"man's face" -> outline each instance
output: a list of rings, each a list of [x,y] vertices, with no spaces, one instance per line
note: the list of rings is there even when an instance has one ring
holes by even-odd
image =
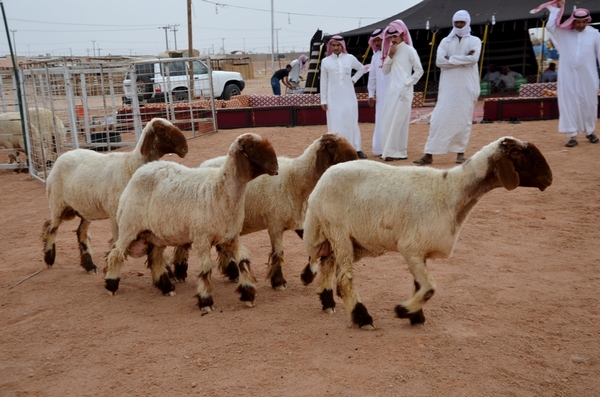
[[[378,37],[374,39],[373,42],[374,45],[376,50],[381,50],[382,44],[382,39],[379,37]]]
[[[574,19],[574,29],[580,32],[582,32],[587,26],[589,21],[581,19],[583,20]]]
[[[393,44],[398,44],[403,42],[403,36],[401,35],[397,36],[392,36],[391,39],[390,39]]]
[[[463,28],[466,24],[466,22],[464,21],[455,21],[454,24],[454,28],[455,26],[458,30],[459,29]]]
[[[332,42],[331,46],[333,54],[339,55],[342,51],[342,47],[341,43],[337,42]]]

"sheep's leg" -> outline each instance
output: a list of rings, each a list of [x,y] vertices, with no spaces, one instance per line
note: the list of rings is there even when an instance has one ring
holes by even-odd
[[[154,286],[161,290],[162,293],[167,296],[175,296],[175,286],[171,283],[164,256],[165,246],[157,246],[150,243],[148,244],[147,261],[147,265],[151,270]]]
[[[218,257],[218,264],[220,272],[225,276],[229,278],[230,281],[235,283],[239,282],[239,268],[231,251],[231,247],[227,244],[221,244],[216,246]]]
[[[254,303],[256,294],[256,287],[255,289],[256,278],[250,266],[250,252],[241,244],[237,238],[231,243],[232,252],[235,252],[235,260],[238,264],[239,272],[239,278],[238,285],[236,292],[240,293],[240,300],[245,303],[249,307],[254,307]]]
[[[286,280],[283,275],[282,269],[284,261],[283,256],[284,247],[283,242],[283,230],[273,230],[269,229],[269,233],[272,247],[272,251],[269,258],[268,264],[267,279],[271,280],[272,289],[285,290],[286,288]]]
[[[92,255],[90,243],[90,237],[88,232],[91,222],[87,220],[82,217],[78,228],[76,232],[78,240],[80,253],[80,264],[88,273],[92,273],[97,274],[97,268],[92,259]]]
[[[118,249],[117,246],[111,250],[107,258],[106,265],[105,283],[105,287],[108,291],[109,295],[114,296],[118,290],[120,279],[120,273],[122,265],[125,259],[125,249]]]
[[[395,313],[400,318],[409,318],[411,325],[422,324],[426,321],[423,312],[422,307],[434,294],[436,285],[434,280],[427,269],[425,259],[422,257],[405,258],[407,262],[414,279],[414,285],[413,296],[409,300],[402,302],[395,307]]]
[[[187,277],[188,265],[189,251],[191,248],[191,244],[187,244],[180,246],[176,246],[172,261],[174,268],[174,278],[178,281],[184,282]]]
[[[200,272],[198,278],[197,293],[198,305],[203,314],[206,314],[214,310],[214,303],[212,295],[213,289],[211,277],[212,269],[216,266],[216,262],[214,262],[210,256],[210,249],[211,247],[210,243],[201,244],[194,242],[195,247],[198,255],[200,267]]]
[[[62,209],[50,208],[53,215],[51,219],[46,221],[43,226],[42,236],[42,240],[44,244],[44,260],[48,268],[52,267],[55,261],[56,251],[56,246],[55,246],[57,231],[62,221],[72,220],[77,214],[72,208],[68,207]],[[53,214],[57,214],[62,214],[58,217]]]
[[[343,301],[347,311],[350,315],[353,323],[364,329],[373,329],[373,321],[366,308],[362,302],[354,285],[353,265],[354,259],[354,249],[350,240],[334,246],[334,255],[336,256],[337,276],[338,281],[337,288],[337,292]]]
[[[335,307],[336,305],[333,294],[333,288],[335,276],[335,255],[331,253],[330,255],[321,257],[320,262],[321,269],[320,282],[317,291],[322,304],[322,308],[326,313],[331,314],[335,312]],[[307,268],[311,265],[309,264]]]
[[[314,279],[318,270],[320,262],[319,257],[322,261],[324,259],[332,253],[331,246],[329,241],[325,241],[317,246],[314,251],[309,258],[309,262],[303,271],[301,275],[302,284],[305,286],[311,283]]]

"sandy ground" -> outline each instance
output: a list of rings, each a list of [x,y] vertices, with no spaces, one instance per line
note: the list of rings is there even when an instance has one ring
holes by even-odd
[[[39,235],[48,211],[44,185],[26,175],[0,170],[0,281],[0,396],[232,396],[591,396],[600,394],[600,250],[596,244],[600,217],[600,147],[580,138],[580,146],[570,149],[564,147],[565,138],[556,132],[557,121],[475,124],[467,156],[501,136],[510,135],[535,143],[543,152],[554,172],[554,184],[542,193],[538,189],[494,190],[484,197],[465,224],[452,258],[432,261],[429,266],[439,288],[425,308],[427,320],[423,326],[410,326],[408,321],[394,318],[393,307],[410,295],[413,282],[403,258],[395,252],[356,263],[356,282],[362,298],[374,319],[375,331],[353,329],[338,297],[338,312],[332,315],[323,313],[314,285],[303,287],[299,277],[307,259],[300,239],[292,232],[285,236],[287,291],[274,291],[264,277],[270,244],[265,231],[241,238],[253,254],[253,268],[258,278],[256,308],[249,309],[239,301],[233,285],[217,273],[213,276],[216,311],[203,317],[195,303],[195,276],[176,286],[177,296],[165,297],[153,286],[142,259],[130,259],[125,263],[118,295],[111,297],[105,291],[102,275],[89,275],[79,266],[75,234],[77,221],[64,223],[57,236],[57,261],[52,269],[45,269]],[[322,126],[286,128],[262,128],[249,130],[269,137],[279,155],[297,156],[326,129]],[[190,140],[190,154],[180,162],[193,167],[206,159],[224,154],[234,138],[248,130],[223,130],[216,134]],[[94,257],[100,268],[108,248],[109,228],[107,220],[92,223]],[[428,125],[411,125],[409,158],[419,158],[427,135]],[[361,124],[365,150],[369,155],[373,124]],[[434,167],[453,167],[454,155],[436,156]],[[16,286],[19,281],[42,268],[42,272]]]

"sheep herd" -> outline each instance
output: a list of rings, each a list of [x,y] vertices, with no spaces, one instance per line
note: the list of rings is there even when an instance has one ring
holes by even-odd
[[[308,263],[300,277],[305,286],[320,274],[317,290],[324,312],[335,312],[334,283],[353,324],[364,329],[373,328],[373,320],[360,298],[354,282],[353,263],[366,256],[376,257],[388,251],[397,251],[403,256],[414,279],[414,288],[411,298],[395,306],[395,314],[415,325],[424,323],[423,305],[434,295],[436,284],[426,265],[427,259],[450,257],[462,227],[470,212],[485,193],[500,186],[510,191],[519,186],[545,189],[552,184],[552,173],[544,157],[535,145],[510,137],[503,137],[487,145],[461,165],[446,170],[413,166],[396,167],[369,160],[360,160],[349,142],[337,133],[327,132],[317,139],[297,158],[278,157],[270,141],[256,134],[246,133],[236,138],[225,156],[208,160],[194,168],[159,159],[170,152],[184,158],[188,151],[186,139],[179,129],[165,119],[155,118],[146,125],[134,151],[102,154],[85,149],[69,151],[58,158],[47,179],[47,192],[51,216],[43,226],[44,260],[49,268],[55,263],[55,239],[61,221],[81,218],[77,233],[81,264],[86,271],[96,273],[88,233],[90,221],[109,218],[112,232],[111,250],[107,256],[104,281],[110,295],[114,295],[119,287],[121,267],[128,256],[146,257],[154,285],[165,295],[175,295],[175,281],[184,281],[187,276],[189,251],[196,252],[198,267],[197,297],[200,310],[204,313],[214,310],[211,275],[215,267],[237,284],[240,301],[253,308],[256,292],[256,279],[250,265],[250,250],[241,244],[239,236],[267,229],[271,242],[271,251],[268,261],[268,277],[273,288],[285,290],[283,232],[293,230],[302,238],[308,255]],[[164,254],[168,246],[176,247],[170,259]],[[217,261],[211,257],[212,246],[216,248]]]

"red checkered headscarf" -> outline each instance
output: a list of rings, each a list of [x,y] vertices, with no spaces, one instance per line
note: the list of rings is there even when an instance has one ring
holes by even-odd
[[[347,54],[348,52],[347,51],[345,42],[342,36],[338,35],[333,35],[330,39],[327,44],[327,51],[326,56],[328,56],[332,54],[333,53],[331,45],[333,42],[337,42],[341,44],[342,46],[342,52]]]
[[[388,25],[384,31],[384,36],[382,46],[382,58],[384,61],[389,52],[391,45],[392,47],[391,36],[397,36],[402,35],[405,43],[412,46],[412,40],[408,29],[402,20],[399,19],[392,22]]]

